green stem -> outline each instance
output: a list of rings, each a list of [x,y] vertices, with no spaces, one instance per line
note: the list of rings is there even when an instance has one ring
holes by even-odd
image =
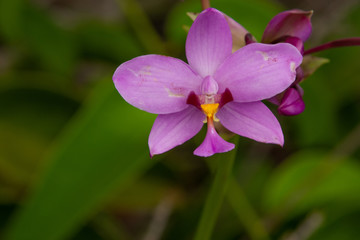
[[[143,10],[140,4],[135,0],[117,0],[118,4],[122,9],[132,29],[146,50],[146,51],[150,53],[165,54],[166,52],[165,45],[161,38],[153,26]]]
[[[234,150],[227,153],[223,153],[209,159],[209,161],[215,161],[216,166],[215,171],[215,178],[207,198],[197,230],[194,240],[206,240],[210,239],[213,229],[221,207],[224,199],[229,182],[232,171],[234,160],[236,155],[236,151]]]
[[[227,197],[230,204],[237,215],[238,218],[244,227],[251,239],[256,240],[266,240],[270,239],[268,234],[261,220],[257,215],[256,212],[249,202],[242,188],[236,181],[233,176],[230,181],[229,191],[227,193]]]
[[[93,219],[92,224],[98,234],[105,239],[111,240],[124,239],[130,239],[129,235],[128,234],[116,220],[112,216],[107,213],[102,213],[98,215]]]

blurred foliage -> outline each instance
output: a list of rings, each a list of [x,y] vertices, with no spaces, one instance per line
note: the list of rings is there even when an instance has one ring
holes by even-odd
[[[155,116],[136,109],[124,102],[112,85],[111,75],[119,64],[138,55],[163,52],[169,55],[185,59],[184,48],[186,33],[183,26],[191,26],[191,21],[185,12],[200,12],[200,0],[165,1],[169,11],[161,11],[152,7],[150,1],[112,0],[100,1],[84,0],[70,1],[0,0],[0,238],[12,240],[39,240],[84,239],[88,240],[139,239],[193,239],[213,176],[207,160],[193,156],[192,151],[204,138],[204,131],[192,140],[160,156],[150,159],[147,147],[147,138]],[[359,46],[329,50],[315,55],[331,59],[304,82],[306,111],[297,117],[279,117],[285,136],[285,145],[283,149],[241,138],[238,144],[232,180],[213,233],[213,239],[295,239],[345,239],[357,239],[360,232],[357,221],[360,217],[360,150],[360,115]],[[259,40],[268,21],[285,7],[272,0],[212,0],[211,4],[240,23]],[[360,35],[360,4],[354,4],[337,24],[342,29],[333,29],[323,38],[323,42]],[[306,48],[314,46],[310,38]]]

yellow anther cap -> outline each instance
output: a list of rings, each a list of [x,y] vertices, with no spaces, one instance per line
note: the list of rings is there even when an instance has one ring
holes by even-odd
[[[214,103],[210,104],[202,104],[201,107],[203,111],[206,115],[209,118],[213,119],[214,116],[218,110],[219,103]]]

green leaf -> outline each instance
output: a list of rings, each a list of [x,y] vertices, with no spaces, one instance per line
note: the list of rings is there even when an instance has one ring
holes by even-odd
[[[22,40],[29,51],[37,57],[42,65],[52,71],[62,74],[70,74],[72,71],[74,66],[76,55],[76,50],[74,42],[72,38],[68,32],[58,26],[49,14],[42,10],[27,4],[23,14],[23,19]]]
[[[286,209],[288,216],[306,211],[313,208],[335,203],[339,205],[352,203],[360,201],[360,192],[357,190],[360,189],[360,165],[356,162],[346,159],[341,161],[335,160],[322,153],[313,152],[301,152],[287,159],[273,174],[265,187],[265,192],[263,200],[263,204],[267,212],[277,212],[275,211]],[[359,204],[353,206],[358,208]]]
[[[36,66],[40,65],[57,73],[68,75],[73,69],[76,56],[76,50],[74,42],[69,33],[60,27],[56,22],[51,15],[33,4],[23,0],[13,0],[15,1],[0,0],[0,31],[7,41],[19,51],[22,57],[26,56],[31,64]]]
[[[329,61],[329,59],[318,57],[317,57],[310,55],[306,55],[308,56],[304,56],[303,61],[301,65],[303,72],[305,78],[311,75],[320,67],[324,64],[328,63]]]
[[[24,0],[11,0],[13,1],[5,0],[0,0],[0,30],[2,35],[4,35],[7,40],[13,40],[17,39],[21,35],[22,13],[23,8],[24,4]]]
[[[0,202],[19,202],[24,196],[24,189],[31,187],[43,163],[44,156],[50,143],[60,131],[78,107],[78,103],[60,94],[37,88],[28,88],[24,86],[17,86],[1,89],[0,94],[0,107],[1,111],[0,118],[0,186]]]
[[[296,134],[293,138],[300,147],[306,147],[310,145],[318,145],[332,146],[339,138],[339,129],[337,128],[336,115],[337,115],[336,108],[337,101],[336,96],[335,89],[327,84],[331,77],[321,71],[332,64],[326,64],[303,82],[301,84],[304,90],[304,99],[306,107],[304,113],[296,116],[288,121],[294,121],[297,129],[300,129],[294,133]]]
[[[162,200],[172,193],[172,195],[181,195],[180,190],[177,190],[174,186],[163,180],[155,179],[149,177],[145,178],[140,179],[130,187],[114,194],[112,198],[109,202],[109,208],[117,210],[116,212],[123,210],[127,211],[146,210],[150,211],[156,207]]]
[[[360,215],[359,211],[354,211],[346,216],[339,218],[334,221],[329,223],[327,222],[311,236],[308,240],[316,240],[320,239],[333,240],[350,240],[357,239],[360,234],[359,222],[358,222]]]
[[[137,41],[124,26],[99,22],[97,21],[87,21],[78,26],[75,30],[78,39],[79,45],[80,50],[87,54],[86,55],[98,60],[99,58],[108,59],[118,62],[128,60],[141,54],[141,49]]]
[[[36,190],[14,221],[7,236],[7,240],[22,240],[45,239],[50,240],[65,239],[101,207],[101,203],[107,198],[112,191],[126,186],[137,177],[155,161],[150,159],[147,144],[147,137],[154,119],[154,115],[143,112],[124,102],[115,89],[109,77],[104,84],[99,85],[90,100],[65,130],[48,159],[49,165],[39,183]]]

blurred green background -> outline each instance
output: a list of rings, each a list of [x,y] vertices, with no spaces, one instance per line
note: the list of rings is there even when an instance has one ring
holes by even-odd
[[[150,0],[0,0],[0,239],[15,240],[53,240],[72,239],[101,240],[134,239],[148,240],[167,239],[175,240],[192,239],[213,177],[208,164],[218,160],[195,157],[191,153],[204,137],[204,133],[163,155],[149,159],[147,140],[155,116],[138,110],[124,102],[113,86],[111,77],[117,66],[136,56],[151,53],[165,54],[184,59],[185,27],[192,23],[185,13],[191,11],[200,12],[200,1]],[[241,137],[236,148],[237,154],[232,181],[213,233],[213,239],[271,239],[294,240],[302,239],[353,240],[360,237],[360,75],[360,46],[329,50],[315,55],[331,59],[329,63],[323,66],[303,83],[306,110],[299,117],[279,117],[285,136],[285,148],[258,143]],[[360,36],[360,3],[356,0],[340,1],[212,0],[212,5],[235,19],[259,39],[268,21],[279,12],[290,8],[313,9],[313,35],[307,43],[306,48],[340,38]]]

